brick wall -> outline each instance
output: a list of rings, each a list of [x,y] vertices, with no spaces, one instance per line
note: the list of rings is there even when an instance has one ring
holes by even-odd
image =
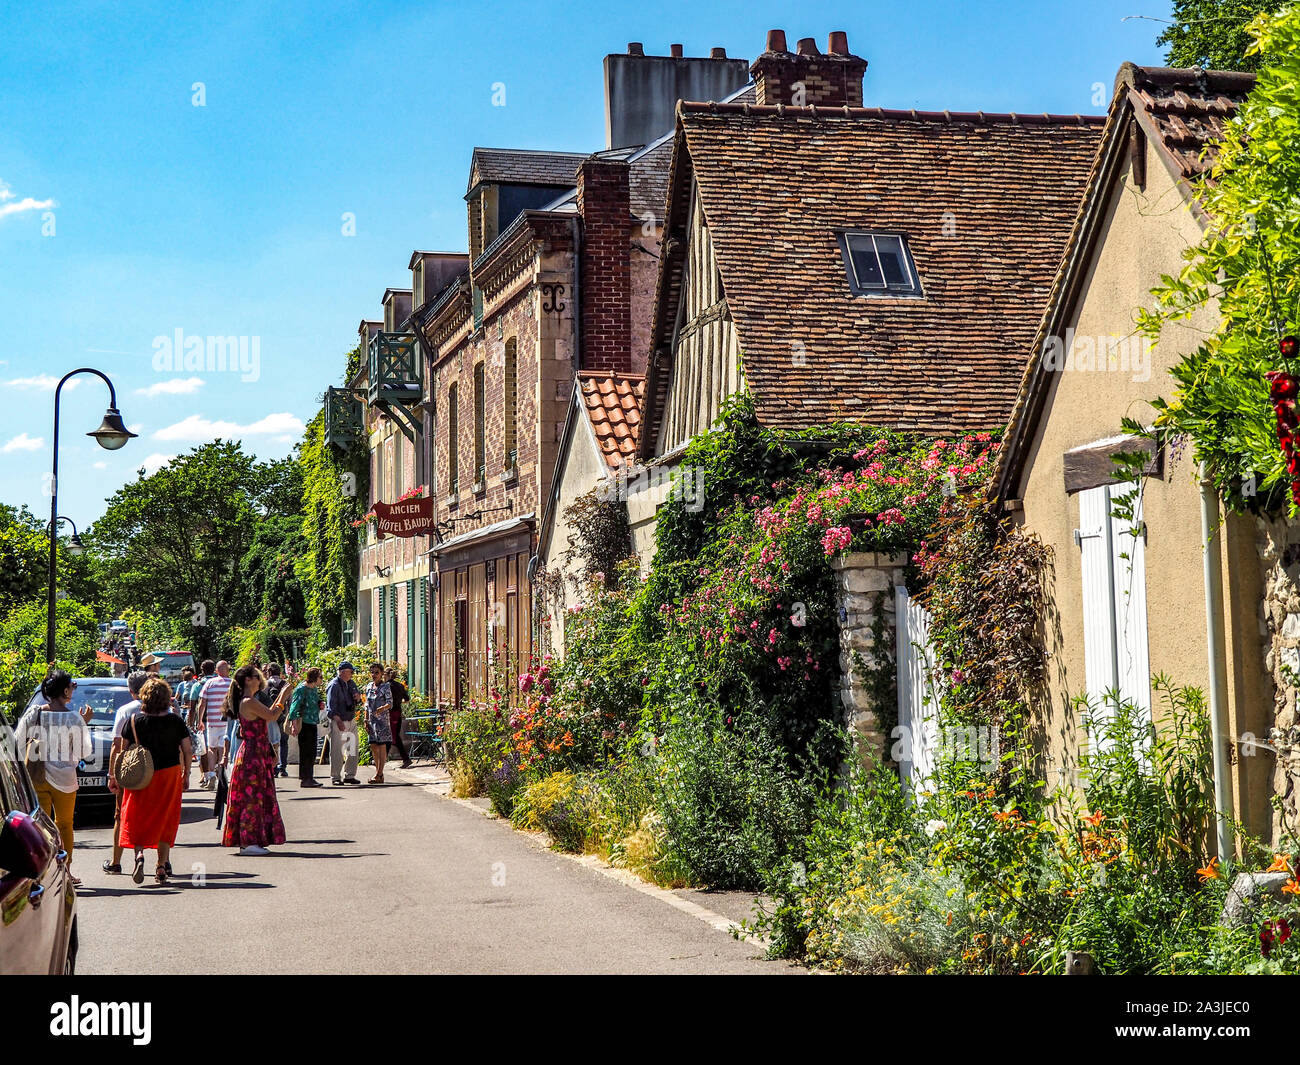
[[[655,290],[658,276],[659,254],[662,235],[662,225],[655,227],[652,233],[647,233],[639,222],[633,229],[629,239],[631,304],[628,370],[642,374],[646,372],[651,341]]]

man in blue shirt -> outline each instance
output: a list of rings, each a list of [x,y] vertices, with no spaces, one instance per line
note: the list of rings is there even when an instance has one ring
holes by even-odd
[[[356,775],[358,760],[358,741],[355,718],[357,707],[364,697],[352,678],[354,671],[352,663],[345,661],[339,665],[337,676],[327,685],[325,700],[327,716],[329,720],[329,741],[332,784],[360,784]]]

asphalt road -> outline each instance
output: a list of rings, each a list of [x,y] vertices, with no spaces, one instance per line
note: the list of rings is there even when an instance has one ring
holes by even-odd
[[[152,883],[154,855],[148,851],[145,883],[136,887],[127,873],[109,877],[99,869],[111,845],[111,828],[86,826],[77,833],[81,973],[552,973],[775,974],[800,972],[786,963],[763,960],[757,943],[736,940],[689,910],[702,905],[736,918],[748,911],[747,900],[689,892],[674,893],[681,909],[544,848],[468,805],[444,798],[435,784],[406,783],[299,791],[296,780],[279,780],[279,795],[289,840],[269,857],[242,857],[220,846],[208,792],[187,792],[173,866],[178,879],[164,887]],[[403,772],[392,770],[389,780],[404,781]]]

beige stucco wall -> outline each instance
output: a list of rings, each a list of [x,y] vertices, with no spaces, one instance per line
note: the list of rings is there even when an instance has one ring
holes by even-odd
[[[1154,415],[1147,401],[1174,392],[1168,370],[1216,324],[1208,309],[1185,324],[1169,326],[1151,353],[1149,381],[1140,368],[1057,372],[1046,415],[1030,448],[1017,493],[1023,500],[1022,525],[1053,548],[1048,629],[1050,708],[1043,718],[1044,776],[1049,785],[1074,782],[1082,733],[1070,700],[1085,691],[1080,553],[1072,538],[1079,523],[1078,495],[1065,495],[1063,452],[1120,434],[1123,415],[1148,423]],[[1146,191],[1137,189],[1127,168],[1104,221],[1071,326],[1078,336],[1128,336],[1134,332],[1134,309],[1151,304],[1150,291],[1164,275],[1178,272],[1182,250],[1200,239],[1200,227],[1160,158],[1148,148]],[[1194,685],[1209,693],[1199,485],[1189,447],[1168,449],[1162,478],[1146,480],[1143,502],[1147,531],[1145,558],[1150,668],[1181,685]],[[1232,517],[1225,522],[1221,553],[1227,623],[1229,709],[1232,734],[1266,735],[1272,702],[1263,672],[1259,622],[1260,584],[1252,523]],[[1264,757],[1240,759],[1234,777],[1236,811],[1249,827],[1267,836],[1270,765]]]
[[[671,481],[678,471],[678,463],[658,463],[641,471],[641,475],[637,477],[637,470],[633,470],[627,493],[627,511],[633,550],[637,556],[642,574],[649,573],[656,549],[655,532],[658,509],[666,500],[671,489]]]
[[[584,411],[575,411],[576,419],[567,452],[561,456],[558,485],[549,541],[540,553],[540,565],[549,574],[557,575],[562,579],[551,586],[551,594],[547,596],[545,623],[550,629],[550,650],[561,657],[564,652],[564,617],[567,610],[581,601],[576,565],[564,566],[564,556],[569,548],[570,527],[564,513],[580,497],[608,478],[608,467],[599,450]]]

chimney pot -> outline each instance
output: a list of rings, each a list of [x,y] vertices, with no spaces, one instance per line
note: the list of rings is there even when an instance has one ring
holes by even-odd
[[[773,29],[768,31],[767,37],[766,52],[785,53],[787,48],[785,31],[780,29]]]
[[[725,47],[715,47],[710,48],[710,59],[727,59]]]
[[[672,58],[683,58],[683,45],[679,43],[670,45],[670,53]]]
[[[828,47],[828,53],[834,55],[849,55],[846,31],[833,31],[829,34]]]
[[[642,56],[644,55],[643,44],[640,42],[630,42],[627,47],[627,54],[631,55]]]
[[[800,39],[797,43],[797,54],[811,56],[820,54],[813,37]]]

